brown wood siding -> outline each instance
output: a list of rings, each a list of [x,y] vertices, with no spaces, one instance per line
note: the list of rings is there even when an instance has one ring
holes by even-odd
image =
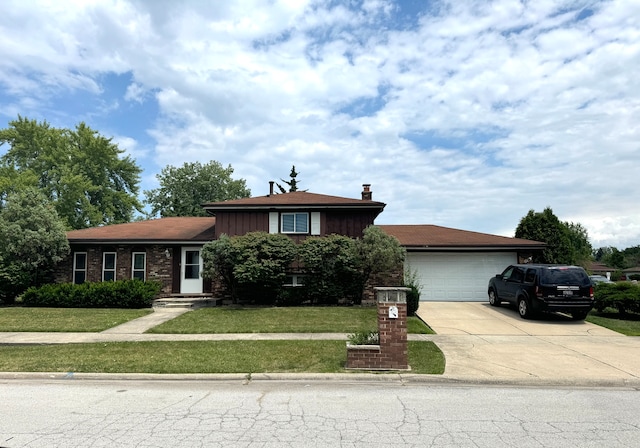
[[[371,212],[363,212],[359,213],[349,212],[338,212],[327,212],[323,214],[324,216],[322,230],[322,234],[325,235],[338,234],[356,238],[362,237],[363,230],[368,226],[374,223],[375,214]]]
[[[230,236],[243,235],[250,232],[259,231],[269,232],[269,212],[242,212],[234,211],[232,212],[218,212],[216,215],[216,225],[215,232],[217,240],[223,234]]]

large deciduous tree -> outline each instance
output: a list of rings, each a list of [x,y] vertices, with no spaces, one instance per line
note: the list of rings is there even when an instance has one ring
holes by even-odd
[[[591,259],[592,249],[586,229],[578,223],[569,223],[560,221],[551,208],[547,207],[541,213],[530,210],[526,216],[522,218],[515,231],[515,237],[544,242],[548,245],[541,253],[534,255],[533,262],[538,263],[585,265]]]
[[[0,210],[0,279],[0,299],[6,302],[10,302],[29,286],[36,286],[49,280],[53,267],[70,252],[64,226],[52,205],[43,194],[34,188],[28,188],[20,192],[9,194],[4,205]]]
[[[233,169],[230,164],[226,169],[218,161],[212,161],[207,164],[196,163],[185,163],[182,167],[166,166],[156,177],[160,183],[160,187],[152,190],[145,191],[146,201],[151,207],[151,215],[155,216],[159,214],[163,217],[182,216],[205,216],[206,213],[202,207],[202,203],[244,198],[250,196],[250,191],[247,187],[244,179],[232,180]]]
[[[123,156],[123,151],[112,140],[101,135],[83,123],[78,124],[74,130],[53,128],[45,121],[41,123],[18,116],[17,120],[11,121],[7,129],[0,130],[0,146],[8,144],[9,148],[0,159],[0,203],[6,200],[9,194],[29,186],[38,188],[54,205],[59,216],[68,228],[77,229],[101,225],[131,221],[135,211],[142,208],[137,198],[140,169],[129,156]]]

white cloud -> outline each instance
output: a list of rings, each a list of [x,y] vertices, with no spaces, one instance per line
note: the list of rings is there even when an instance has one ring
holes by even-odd
[[[292,1],[194,2],[112,0],[105,2],[9,3],[0,24],[0,90],[10,102],[3,113],[27,110],[51,111],[70,91],[98,97],[107,93],[99,77],[106,73],[131,73],[133,80],[117,97],[132,103],[156,102],[160,113],[149,132],[156,143],[152,153],[136,149],[134,137],[120,137],[143,160],[153,155],[157,166],[214,160],[234,166],[236,176],[246,178],[255,195],[267,193],[268,181],[286,177],[294,163],[303,189],[358,198],[362,183],[373,183],[374,198],[389,203],[379,222],[429,223],[499,234],[511,234],[526,211],[551,206],[560,219],[583,223],[597,245],[640,245],[640,213],[630,205],[640,192],[635,177],[640,137],[640,50],[639,3],[631,0],[605,1],[446,1],[429,3],[412,23],[394,23],[407,6],[401,1],[366,0],[354,8],[357,2]],[[115,134],[126,136],[111,123]]]

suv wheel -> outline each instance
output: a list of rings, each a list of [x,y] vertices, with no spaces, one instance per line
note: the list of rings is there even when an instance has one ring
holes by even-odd
[[[490,305],[495,306],[500,306],[501,302],[497,294],[494,289],[490,289],[488,293]]]
[[[587,317],[588,313],[587,311],[575,311],[571,313],[573,319],[576,320],[583,320]]]
[[[522,297],[518,299],[518,310],[520,317],[524,319],[528,319],[532,317],[532,311],[529,306],[526,299]]]

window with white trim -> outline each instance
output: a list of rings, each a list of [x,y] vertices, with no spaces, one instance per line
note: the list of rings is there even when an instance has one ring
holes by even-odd
[[[281,233],[297,233],[304,234],[309,233],[309,213],[281,213]]]
[[[74,284],[81,284],[86,281],[87,269],[87,252],[75,252],[74,255],[73,280]]]
[[[103,252],[103,258],[102,281],[116,281],[116,252]]]
[[[297,275],[293,274],[295,275],[287,275],[286,279],[285,280],[284,286],[289,287],[297,287],[304,286],[304,275]]]
[[[146,252],[133,252],[132,257],[132,279],[138,279],[144,281],[146,277]]]

